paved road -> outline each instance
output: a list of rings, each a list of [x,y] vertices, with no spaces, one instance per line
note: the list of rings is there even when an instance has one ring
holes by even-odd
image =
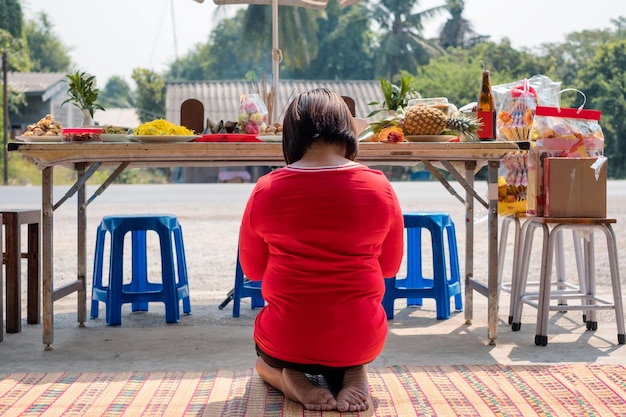
[[[193,312],[192,316],[183,316],[179,325],[165,325],[162,306],[152,304],[148,313],[131,313],[125,310],[121,327],[106,327],[102,319],[88,320],[84,329],[76,324],[76,301],[72,295],[55,303],[55,341],[51,352],[43,352],[41,326],[23,324],[22,334],[5,334],[5,340],[0,343],[0,368],[2,372],[23,371],[53,371],[245,369],[253,366],[252,325],[255,314],[244,301],[241,318],[232,319],[230,306],[221,311],[216,308],[232,287],[238,228],[245,202],[252,188],[252,184],[178,184],[174,185],[113,185],[89,207],[88,236],[88,258],[92,259],[96,227],[103,215],[114,213],[165,212],[177,214],[183,227],[188,263]],[[500,329],[497,347],[487,346],[487,319],[485,298],[476,294],[473,325],[465,325],[463,313],[454,313],[450,320],[437,321],[432,300],[426,300],[423,309],[405,309],[398,301],[396,318],[390,325],[390,333],[385,349],[375,365],[461,364],[575,362],[626,363],[626,347],[617,345],[613,311],[601,312],[598,332],[587,332],[575,312],[551,316],[549,328],[550,340],[547,347],[537,347],[533,344],[536,312],[531,306],[526,308],[521,332],[513,332],[507,327],[508,297],[503,293],[500,314]],[[464,207],[437,182],[399,182],[394,184],[404,210],[447,210],[456,222],[459,245],[464,241]],[[75,199],[71,199],[55,213],[55,284],[73,279],[76,271],[75,256],[76,244],[73,232],[75,225]],[[620,248],[626,247],[626,181],[608,181],[609,216],[618,218],[616,230]],[[40,187],[0,187],[0,206],[9,207],[40,208]],[[476,207],[475,276],[487,271],[482,259],[486,259],[485,209]],[[600,292],[610,291],[606,277],[606,266],[601,259],[601,246],[597,242]],[[477,184],[481,196],[486,192],[486,184]],[[624,271],[626,258],[622,256],[620,268]],[[64,191],[59,188],[55,199],[61,198]]]

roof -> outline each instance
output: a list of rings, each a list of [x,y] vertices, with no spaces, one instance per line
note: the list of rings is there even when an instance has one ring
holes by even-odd
[[[41,73],[9,72],[7,75],[8,84],[16,91],[29,95],[42,95],[42,100],[45,101],[51,96],[55,94],[60,89],[66,89],[65,77],[66,77],[65,73]]]
[[[180,109],[183,102],[188,99],[197,99],[203,104],[205,117],[215,122],[233,120],[237,120],[237,113],[241,95],[251,92],[250,82],[245,81],[199,81],[195,82],[172,82],[166,84],[166,119],[173,123],[180,123]],[[374,108],[367,103],[383,100],[378,80],[339,81],[309,80],[281,80],[277,107],[278,111],[273,121],[282,121],[287,106],[295,96],[301,92],[320,87],[326,87],[343,96],[349,96],[355,100],[356,108],[356,117],[365,118]]]

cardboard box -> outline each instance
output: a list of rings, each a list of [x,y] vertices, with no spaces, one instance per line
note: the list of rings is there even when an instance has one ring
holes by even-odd
[[[556,140],[549,141],[543,140],[535,142],[531,142],[528,156],[527,173],[528,186],[527,187],[527,214],[531,216],[536,216],[540,217],[545,216],[546,193],[544,177],[545,167],[545,160],[549,158],[574,159],[595,158],[602,156],[603,150],[599,149],[583,150],[570,148],[571,144]]]
[[[602,218],[606,217],[606,196],[607,166],[606,159],[598,171],[598,178],[596,178],[596,171],[591,166],[598,158],[559,158],[549,157],[544,159],[543,186],[545,193],[545,200],[544,217],[581,217]]]

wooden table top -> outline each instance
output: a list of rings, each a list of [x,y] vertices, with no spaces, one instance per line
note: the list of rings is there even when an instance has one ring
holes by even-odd
[[[132,166],[203,166],[238,165],[277,166],[284,165],[281,143],[261,142],[193,142],[171,143],[113,142],[83,143],[44,143],[12,142],[8,144],[8,151],[16,151],[33,158],[39,168],[60,165],[99,162],[103,163],[130,162]],[[499,160],[508,153],[520,149],[515,142],[463,142],[459,143],[437,142],[414,142],[392,143],[366,142],[360,143],[357,161],[369,165],[415,165],[419,160],[472,161]]]

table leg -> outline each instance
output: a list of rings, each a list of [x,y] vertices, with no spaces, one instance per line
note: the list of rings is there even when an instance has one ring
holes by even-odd
[[[82,284],[77,292],[77,301],[78,305],[77,312],[77,319],[79,323],[79,327],[85,327],[86,315],[87,317],[86,308],[86,261],[87,257],[86,242],[87,208],[84,205],[86,198],[86,186],[84,181],[79,188],[77,194],[77,278]],[[85,174],[85,164],[80,164],[77,168],[78,179]]]
[[[42,291],[43,323],[43,342],[45,346],[45,350],[52,350],[51,345],[54,339],[53,330],[53,167],[47,167],[42,170],[42,275]]]
[[[473,279],[473,253],[474,231],[474,198],[469,190],[474,188],[474,178],[476,165],[475,161],[466,161],[465,166],[465,179],[468,185],[466,191],[465,206],[466,204],[465,226],[466,230],[465,247],[465,305],[464,305],[466,324],[471,324],[473,317],[473,288],[470,281]]]
[[[4,333],[4,316],[3,295],[2,297],[3,289],[3,270],[2,266],[3,262],[3,252],[0,248],[0,342],[3,341]],[[2,242],[3,237],[2,228],[0,227],[0,242]],[[0,226],[2,225],[2,214],[0,214]]]
[[[498,307],[499,302],[498,297],[498,258],[497,254],[498,250],[498,177],[499,161],[489,161],[488,166],[488,197],[489,201],[488,226],[488,306],[488,336],[490,345],[495,345],[498,329]]]

